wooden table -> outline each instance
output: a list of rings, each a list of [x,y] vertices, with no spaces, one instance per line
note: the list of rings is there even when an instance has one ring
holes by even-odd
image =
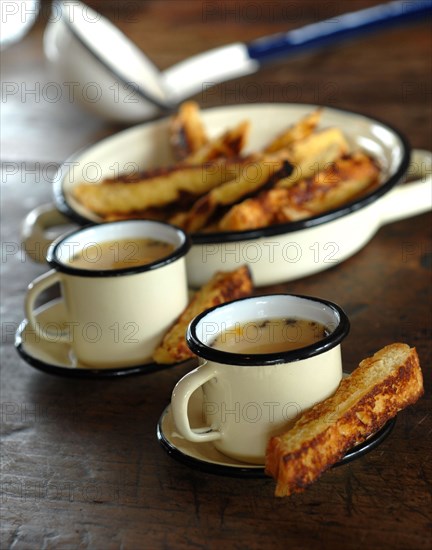
[[[431,398],[431,236],[430,213],[383,227],[366,247],[340,266],[302,280],[263,289],[317,295],[340,303],[351,317],[352,329],[343,346],[345,370],[351,371],[362,358],[393,341],[403,341],[417,348],[425,376],[426,394],[417,404],[399,414],[393,432],[377,449],[358,460],[330,471],[301,495],[276,500],[273,480],[221,477],[189,468],[167,456],[156,439],[156,422],[169,401],[174,384],[187,368],[165,370],[146,376],[103,381],[62,378],[42,373],[21,360],[14,348],[14,333],[23,317],[23,299],[27,284],[47,268],[29,261],[20,247],[20,223],[32,208],[51,199],[50,181],[56,165],[78,149],[120,129],[86,114],[64,97],[53,103],[40,90],[53,79],[43,61],[42,37],[49,6],[42,3],[42,14],[28,36],[2,53],[2,79],[16,91],[2,97],[2,356],[1,360],[2,424],[2,548],[33,549],[245,548],[354,548],[429,549],[431,544]],[[219,85],[205,97],[196,97],[203,107],[229,103],[266,101],[322,103],[363,112],[389,123],[405,133],[413,146],[431,150],[431,31],[426,22],[275,64],[256,75]],[[238,40],[249,40],[344,12],[347,2],[192,2],[162,1],[125,2],[127,10],[118,2],[91,2],[135,40],[162,69],[199,51]],[[374,5],[376,1],[356,0],[349,4],[354,9]]]

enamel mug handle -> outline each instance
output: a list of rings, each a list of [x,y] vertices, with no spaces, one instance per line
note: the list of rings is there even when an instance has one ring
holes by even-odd
[[[35,261],[41,263],[45,262],[47,250],[54,237],[50,238],[47,235],[47,231],[53,227],[71,225],[71,220],[67,218],[52,204],[46,204],[36,208],[28,213],[22,225],[21,232],[21,238],[26,254]]]
[[[382,203],[381,224],[382,225],[406,218],[432,210],[432,153],[425,150],[414,150],[407,176],[416,180],[395,186],[383,199]]]
[[[188,414],[188,404],[192,393],[206,382],[216,377],[216,371],[213,367],[209,367],[208,364],[203,364],[183,377],[176,385],[173,391],[171,405],[174,421],[178,432],[186,439],[192,442],[208,442],[217,440],[221,438],[221,432],[208,427],[196,429],[191,429]]]
[[[60,274],[54,270],[52,270],[33,280],[28,287],[24,303],[26,317],[30,327],[39,338],[51,341],[70,343],[70,337],[69,333],[52,333],[42,330],[34,315],[34,309],[35,303],[39,295],[45,290],[60,281]]]

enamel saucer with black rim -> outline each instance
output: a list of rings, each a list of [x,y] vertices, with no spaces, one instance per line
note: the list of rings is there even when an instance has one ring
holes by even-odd
[[[210,473],[229,476],[252,478],[267,477],[264,471],[264,466],[241,462],[224,455],[215,448],[212,443],[193,443],[181,437],[177,432],[170,405],[168,405],[162,414],[157,425],[157,437],[163,449],[173,458],[193,468]],[[392,418],[380,430],[372,435],[362,443],[349,450],[343,458],[334,466],[340,466],[360,457],[377,447],[391,433],[397,418]],[[202,426],[202,391],[199,389],[192,394],[189,403],[189,416],[191,427],[196,429]]]
[[[89,367],[77,361],[70,345],[59,341],[55,337],[54,330],[62,331],[65,327],[66,314],[63,299],[58,299],[50,302],[36,310],[36,319],[40,326],[53,334],[52,339],[46,340],[38,337],[30,327],[27,320],[23,320],[19,326],[15,336],[15,346],[20,356],[31,366],[39,370],[52,374],[69,377],[90,378],[111,378],[151,373],[178,365],[164,365],[153,363],[146,363],[131,367],[97,368]],[[196,360],[190,360],[191,368],[196,366]]]

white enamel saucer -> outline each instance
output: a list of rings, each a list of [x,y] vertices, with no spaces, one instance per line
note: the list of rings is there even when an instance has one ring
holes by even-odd
[[[162,414],[157,425],[157,437],[161,445],[168,454],[175,459],[197,469],[211,473],[229,476],[254,478],[259,477],[266,477],[263,465],[257,465],[241,462],[224,455],[214,448],[213,443],[191,443],[177,433],[170,405],[168,405]],[[396,417],[387,422],[381,429],[372,435],[364,442],[352,448],[335,466],[345,464],[363,455],[378,446],[391,432],[396,421]],[[202,413],[202,392],[201,388],[193,393],[189,403],[189,416],[191,427],[196,429],[203,426]]]
[[[77,360],[69,344],[56,341],[54,337],[52,341],[40,339],[30,327],[25,319],[19,326],[15,336],[15,347],[22,358],[30,365],[40,370],[53,374],[72,377],[105,378],[139,374],[145,374],[171,367],[176,365],[162,365],[154,363],[148,363],[131,367],[102,368],[98,369],[88,367]],[[36,319],[40,326],[60,331],[66,317],[63,299],[55,299],[36,310]],[[191,359],[191,366],[195,366],[195,360]]]

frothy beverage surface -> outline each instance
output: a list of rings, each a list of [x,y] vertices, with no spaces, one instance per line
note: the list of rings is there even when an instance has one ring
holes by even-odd
[[[298,349],[315,343],[329,334],[328,328],[322,324],[313,320],[294,318],[276,318],[260,321],[251,321],[243,324],[237,323],[233,326],[222,331],[210,345],[216,349],[227,352],[245,354],[262,354],[282,352]]]
[[[112,240],[99,243],[92,243],[84,247],[69,262],[72,267],[90,270],[115,270],[142,266],[161,259],[171,254],[174,250],[174,246],[166,242],[150,238],[125,238],[127,239]]]

